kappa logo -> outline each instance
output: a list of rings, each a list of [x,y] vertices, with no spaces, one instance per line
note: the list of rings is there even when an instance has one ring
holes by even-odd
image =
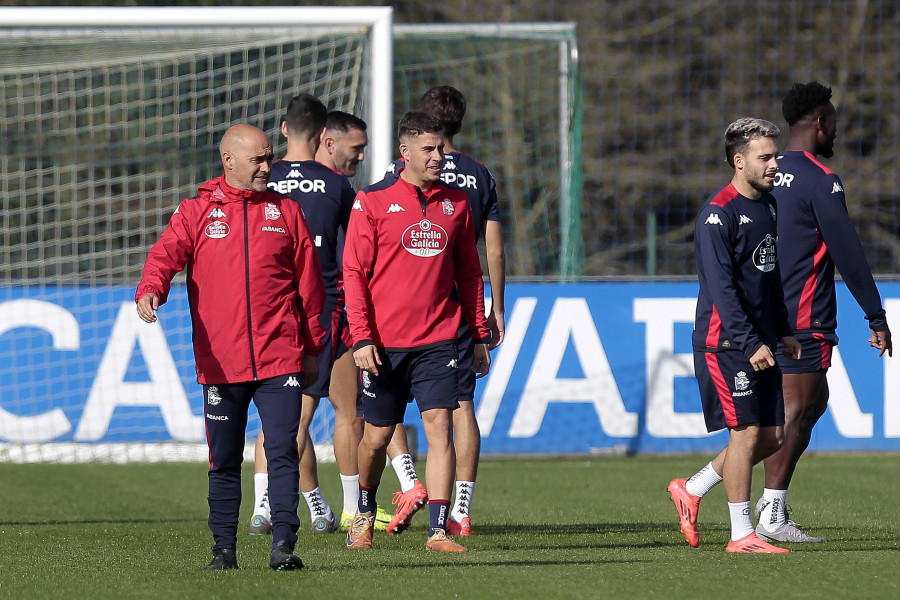
[[[222,399],[221,395],[218,392],[217,386],[209,386],[207,394],[207,404],[211,406],[215,406],[221,403]]]
[[[841,193],[844,191],[840,183],[838,182],[833,182],[832,194],[837,193]]]
[[[458,368],[458,360],[456,359],[451,359],[449,363],[446,366],[449,368]]]
[[[282,387],[302,387],[301,383],[298,380],[295,376],[289,376],[285,383],[284,383]]]
[[[356,199],[353,204],[352,209],[355,210],[364,211],[360,200]]]
[[[409,253],[419,257],[433,257],[439,255],[447,247],[449,238],[447,232],[440,226],[425,219],[409,227],[404,231],[401,241],[403,246]]]
[[[298,178],[303,177],[301,173],[298,169],[291,169],[288,173],[286,177],[289,178]]]
[[[392,202],[386,212],[388,214],[401,212],[405,212],[404,208],[398,204]]]
[[[457,168],[456,164],[454,163],[452,158],[448,157],[445,157],[445,162],[443,168],[449,170],[456,170]]]
[[[268,203],[264,210],[265,220],[277,220],[281,218],[282,214],[276,204],[272,203]]]
[[[205,227],[204,233],[210,238],[215,239],[220,239],[226,237],[230,232],[230,228],[228,224],[217,220]]]
[[[221,208],[215,207],[206,218],[212,218],[216,219],[223,218],[227,216],[225,212]]]
[[[394,163],[391,163],[387,169],[387,173],[394,175],[396,172],[396,167]]]
[[[741,214],[739,220],[739,225],[741,225],[754,222],[748,216]]]
[[[445,198],[442,202],[442,209],[444,215],[451,215],[455,213],[455,209],[452,203],[449,199]]]
[[[749,389],[750,382],[745,371],[739,371],[736,375],[734,379],[735,385],[735,389],[739,391],[743,391]]]
[[[717,225],[724,226],[718,214],[716,213],[711,213],[707,218],[704,224],[709,225]]]

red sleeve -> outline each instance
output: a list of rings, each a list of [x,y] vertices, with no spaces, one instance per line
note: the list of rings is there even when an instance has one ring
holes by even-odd
[[[454,276],[459,294],[463,312],[471,334],[476,343],[490,343],[491,334],[486,322],[483,289],[483,276],[477,251],[475,230],[470,207],[467,201],[465,207],[465,224],[454,249]]]
[[[374,225],[365,209],[366,193],[360,190],[356,198],[355,209],[351,211],[343,256],[343,270],[346,310],[355,349],[361,346],[368,345],[376,342],[371,321],[371,300],[368,285],[369,278],[374,262],[376,239]]]
[[[190,221],[190,208],[183,201],[171,217],[167,227],[149,252],[142,273],[142,277],[136,289],[135,302],[148,293],[157,294],[161,305],[166,302],[173,277],[185,267],[193,254],[194,244],[194,236],[189,225]]]
[[[296,223],[295,228],[297,235],[294,247],[295,282],[301,301],[301,308],[305,318],[303,322],[304,350],[307,355],[317,356],[322,352],[326,333],[319,320],[324,309],[325,295],[324,283],[316,249],[311,237],[307,223],[298,206],[298,210],[294,211]]]

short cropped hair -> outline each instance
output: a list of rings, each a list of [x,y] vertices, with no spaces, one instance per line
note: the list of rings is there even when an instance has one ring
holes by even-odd
[[[417,137],[424,133],[441,133],[443,130],[440,120],[436,117],[430,114],[419,111],[410,111],[403,115],[399,123],[398,130],[398,138],[402,140]]]
[[[460,91],[451,86],[438,86],[427,91],[421,99],[419,109],[436,117],[440,120],[443,128],[444,134],[448,136],[453,136],[460,132],[467,105],[465,97]]]
[[[781,131],[777,125],[769,121],[752,117],[742,117],[729,125],[724,135],[726,159],[730,166],[734,168],[734,158],[735,154],[746,152],[751,141],[760,137],[773,138],[780,137]]]
[[[326,130],[339,131],[346,134],[353,129],[360,130],[364,132],[367,131],[367,125],[364,120],[352,114],[341,111],[336,110],[328,112],[326,124]]]
[[[325,127],[328,111],[324,104],[313,95],[304,93],[293,97],[290,101],[284,118],[288,131],[296,135],[313,134]]]
[[[827,105],[831,101],[832,95],[832,89],[814,81],[805,84],[801,83],[794,83],[783,99],[782,108],[782,113],[788,125],[792,126],[819,107]]]

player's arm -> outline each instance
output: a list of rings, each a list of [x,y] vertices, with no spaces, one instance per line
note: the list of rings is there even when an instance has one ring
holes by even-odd
[[[812,206],[818,227],[830,255],[848,288],[864,312],[872,332],[889,331],[881,299],[857,233],[849,215],[841,181],[837,174],[824,177],[819,184]]]
[[[488,325],[492,333],[490,349],[495,348],[501,344],[505,335],[505,268],[506,262],[500,220],[486,220],[484,234],[488,274],[491,290],[491,309],[488,318]]]
[[[707,283],[707,290],[722,322],[723,328],[748,359],[752,358],[764,343],[755,331],[741,305],[735,280],[735,269],[733,254],[733,240],[736,235],[736,226],[732,215],[718,207],[708,205],[699,213],[695,234],[695,242],[698,248],[697,257],[698,268],[702,273]],[[709,218],[714,212],[719,218]]]
[[[375,344],[374,328],[370,319],[371,295],[368,286],[369,277],[374,265],[376,237],[374,224],[365,209],[366,201],[366,192],[360,191],[356,197],[358,208],[351,211],[343,255],[344,286],[347,316],[352,337],[354,341],[353,352],[354,360],[358,367],[374,374],[378,373],[377,366],[381,364]]]
[[[465,202],[465,223],[454,247],[454,276],[459,294],[463,312],[471,334],[476,344],[475,364],[472,368],[483,377],[489,371],[490,359],[486,349],[490,341],[491,333],[485,318],[482,273],[477,251],[474,225],[469,205]]]
[[[149,252],[142,271],[142,277],[136,289],[135,300],[140,318],[148,323],[156,320],[155,311],[166,302],[173,277],[185,267],[193,254],[194,242],[188,223],[190,210],[182,203],[172,216],[165,230]]]

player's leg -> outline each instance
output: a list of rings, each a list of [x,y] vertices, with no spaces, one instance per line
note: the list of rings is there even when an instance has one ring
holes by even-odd
[[[268,468],[264,450],[264,432],[260,430],[255,443],[254,476],[254,508],[248,532],[252,535],[271,535],[270,510],[268,495]]]
[[[403,424],[399,423],[396,427],[387,449],[387,456],[400,483],[401,490],[394,493],[392,503],[397,507],[393,516],[387,526],[387,533],[391,534],[404,532],[410,525],[412,517],[428,500],[428,492],[425,486],[421,482],[417,474],[412,456],[409,450],[406,430]]]
[[[302,447],[300,467],[300,491],[309,509],[311,529],[313,533],[330,533],[336,529],[336,519],[331,508],[322,494],[319,486],[316,456],[312,438],[309,432],[313,416],[318,407],[320,399],[316,396],[304,394],[300,428],[297,439],[298,445]]]
[[[426,482],[430,492],[429,503],[430,523],[428,540],[425,547],[429,550],[448,552],[467,552],[466,548],[457,543],[447,536],[447,522],[450,510],[450,495],[456,468],[455,451],[453,441],[453,412],[459,408],[459,378],[457,362],[458,353],[455,343],[427,349],[417,353],[411,365],[411,378],[412,394],[416,399],[421,415],[428,446],[426,458]]]
[[[687,542],[694,547],[699,546],[699,531],[697,525],[700,501],[704,495],[721,482],[727,446],[715,458],[689,478],[677,478],[670,481],[667,487],[679,517],[679,526]],[[718,363],[722,357],[717,353],[695,352],[693,358],[707,430],[711,432],[723,429],[727,426],[716,381],[723,367]]]
[[[252,386],[245,384],[203,385],[204,401],[204,412],[210,461],[208,477],[209,488],[208,495],[209,512],[208,525],[214,537],[213,560],[205,569],[218,570],[238,568],[235,554],[239,513],[241,498],[241,466],[248,408],[253,391]]]
[[[806,361],[801,357],[801,365],[788,365],[784,367],[793,371],[810,370],[806,372],[784,372],[782,387],[784,398],[785,422],[785,440],[783,446],[765,460],[765,489],[755,508],[759,523],[757,534],[776,541],[809,542],[823,542],[828,540],[823,537],[813,537],[801,530],[798,525],[788,518],[787,503],[788,489],[798,462],[809,444],[814,426],[825,412],[829,397],[829,391],[826,374],[830,365],[832,345],[827,341],[808,340],[803,343],[803,356],[808,355]]]
[[[364,371],[361,373],[362,389],[365,398],[365,423],[362,439],[359,445],[357,458],[359,470],[359,499],[357,509],[347,535],[346,544],[348,548],[359,549],[371,548],[377,508],[377,491],[385,466],[387,448],[396,424],[402,421],[409,392],[406,376],[407,353],[393,353],[381,349],[380,354],[382,361],[377,376]]]
[[[473,499],[481,446],[481,435],[474,408],[475,374],[471,369],[474,362],[474,344],[468,331],[466,326],[457,340],[459,387],[459,408],[453,412],[453,421],[454,443],[456,455],[455,492],[453,506],[447,524],[448,534],[467,536],[472,534],[471,519],[471,506]]]
[[[297,441],[302,409],[302,387],[289,384],[291,380],[302,380],[302,372],[266,379],[258,384],[254,394],[254,398],[265,435],[264,448],[268,463],[269,487],[273,539],[270,565],[274,569],[284,570],[303,568],[300,559],[292,554],[297,538],[299,523],[297,512],[299,501],[299,473],[300,451]]]

